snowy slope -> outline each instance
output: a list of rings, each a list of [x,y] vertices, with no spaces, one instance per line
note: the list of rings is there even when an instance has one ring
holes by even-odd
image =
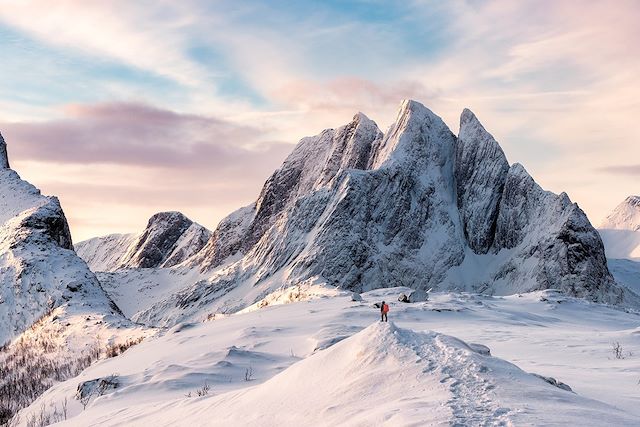
[[[640,196],[630,196],[615,208],[609,216],[603,221],[598,230],[603,240],[608,258],[620,259],[624,258],[633,260],[640,261]]]
[[[138,235],[130,234],[114,234],[90,239],[76,244],[75,248],[79,256],[85,260],[92,271],[109,272],[121,269],[136,268],[172,267],[184,261],[201,250],[211,237],[211,232],[178,212],[162,212],[151,216],[144,231]]]
[[[506,297],[437,293],[426,303],[405,304],[396,302],[397,295],[406,288],[384,289],[363,294],[363,302],[352,302],[350,294],[332,289],[323,294],[316,288],[313,299],[287,304],[273,305],[199,324],[182,324],[125,352],[122,356],[100,362],[73,379],[55,386],[20,415],[23,422],[40,413],[41,409],[59,407],[66,397],[69,404],[67,425],[225,425],[534,425],[635,426],[640,419],[637,374],[640,364],[637,354],[640,350],[639,315],[563,296],[549,291]],[[75,396],[80,383],[114,375],[117,386],[91,398],[85,410]],[[379,324],[373,303],[384,299],[391,303],[390,324]],[[568,384],[574,392],[558,388],[527,371]],[[623,360],[613,358],[611,343],[620,342],[625,351]],[[480,354],[482,346],[466,343],[482,343],[490,348],[492,356]],[[210,388],[205,396],[196,396],[206,383]]]
[[[79,257],[83,259],[93,271],[110,271],[118,267],[123,256],[129,247],[135,240],[137,236],[134,234],[113,234],[105,236],[92,238],[75,244],[74,248]]]
[[[302,140],[278,170],[266,182],[255,204],[245,207],[223,220],[205,247],[183,265],[199,269],[202,275],[196,283],[186,283],[180,290],[136,315],[136,320],[153,325],[170,325],[180,321],[202,319],[217,312],[230,313],[252,304],[279,288],[306,283],[323,283],[357,291],[400,285],[424,289],[461,290],[504,295],[543,289],[559,289],[571,295],[608,303],[637,304],[639,299],[616,285],[607,268],[602,241],[582,210],[563,193],[558,195],[543,190],[519,163],[510,166],[498,144],[468,109],[462,113],[458,138],[431,110],[414,101],[403,101],[396,120],[384,136],[368,117],[359,112],[349,124]]]
[[[609,258],[608,263],[609,267],[616,281],[630,289],[637,294],[640,295],[640,261],[634,261],[627,259],[613,259]]]
[[[615,208],[607,217],[600,226],[601,229],[623,230],[640,231],[640,196],[630,196]]]

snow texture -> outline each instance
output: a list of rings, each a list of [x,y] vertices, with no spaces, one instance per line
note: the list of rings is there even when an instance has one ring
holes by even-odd
[[[183,323],[115,358],[91,366],[78,377],[56,385],[20,414],[23,421],[45,408],[59,407],[67,398],[69,419],[60,425],[204,426],[218,423],[231,426],[370,425],[401,426],[434,425],[527,425],[636,426],[640,417],[637,390],[638,358],[613,359],[610,342],[619,341],[626,351],[639,352],[638,315],[548,291],[505,297],[434,292],[429,302],[410,304],[394,302],[394,296],[412,291],[407,288],[382,289],[362,294],[363,302],[352,302],[351,293],[328,288],[324,294],[315,288],[315,297],[287,304],[273,305],[203,323]],[[76,391],[118,372],[117,386],[92,399],[85,410],[76,398]],[[390,301],[389,323],[380,323],[373,302]],[[207,384],[210,390],[201,397],[196,394]]]

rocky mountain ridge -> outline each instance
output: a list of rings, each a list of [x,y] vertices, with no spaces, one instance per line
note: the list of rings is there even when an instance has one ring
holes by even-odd
[[[146,227],[140,234],[114,234],[90,239],[76,244],[75,249],[80,257],[86,261],[92,271],[110,272],[121,269],[140,268],[168,268],[179,264],[201,250],[211,237],[211,232],[204,227],[192,221],[180,212],[160,212],[150,218]]]
[[[278,288],[313,281],[358,291],[394,286],[458,290],[500,294],[508,294],[554,288],[571,295],[601,302],[619,303],[636,298],[617,286],[608,270],[601,239],[581,209],[564,193],[557,195],[540,188],[521,164],[509,165],[499,145],[469,109],[462,112],[459,136],[455,136],[438,116],[416,101],[403,101],[395,123],[385,135],[361,112],[349,124],[302,139],[280,168],[266,182],[256,202],[224,219],[203,250],[185,263],[201,270],[204,278],[142,312],[136,318],[144,322],[166,324],[212,312],[234,312]]]

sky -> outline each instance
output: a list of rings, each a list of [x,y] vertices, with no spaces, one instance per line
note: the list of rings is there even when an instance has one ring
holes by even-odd
[[[11,166],[43,192],[60,197],[75,241],[116,232],[140,232],[153,213],[175,209],[212,230],[225,215],[255,200],[265,180],[278,167],[299,139],[347,123],[360,110],[387,130],[402,99],[412,98],[439,114],[456,134],[461,111],[468,106],[500,143],[511,163],[521,162],[543,188],[558,193],[564,191],[585,210],[595,226],[629,194],[640,194],[640,81],[640,1],[555,0],[461,0],[239,1],[28,0],[0,0],[0,131],[7,142]]]

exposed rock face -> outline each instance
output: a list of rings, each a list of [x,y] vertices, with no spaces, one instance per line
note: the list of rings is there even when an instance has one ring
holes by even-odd
[[[457,201],[466,239],[471,249],[478,253],[487,253],[492,246],[498,217],[498,209],[509,168],[509,164],[502,150],[496,141],[484,128],[473,113],[466,108],[461,115],[460,128],[456,149],[456,167]]]
[[[190,261],[211,273],[208,279],[200,281],[139,314],[138,320],[153,323],[172,323],[205,310],[231,312],[251,304],[278,287],[316,280],[358,292],[380,287],[407,286],[416,289],[450,289],[505,294],[557,287],[568,294],[598,301],[617,303],[626,299],[625,292],[614,283],[607,268],[601,240],[583,212],[564,194],[558,195],[542,190],[519,163],[509,167],[501,148],[468,109],[462,113],[460,135],[456,138],[440,118],[418,102],[404,101],[395,122],[385,136],[361,113],[347,125],[301,141],[293,152],[266,183],[255,206],[246,207],[224,220],[204,250]]]
[[[193,222],[179,212],[164,212],[153,215],[149,220],[146,228],[143,232],[132,245],[125,257],[129,266],[134,267],[146,268],[159,266],[170,257],[173,248],[181,237],[193,223]]]
[[[8,156],[6,144],[3,138],[1,132],[0,135],[0,168],[9,168]]]
[[[535,277],[534,289],[559,289],[570,295],[614,302],[623,300],[621,290],[613,285],[613,280],[607,268],[602,241],[582,210],[570,201],[565,193],[558,195],[542,190],[521,165],[516,164],[509,170],[499,210],[495,240],[496,249],[514,249],[511,260],[503,266],[497,276],[513,282],[525,278],[517,265],[528,263],[534,265]]]
[[[124,234],[116,234],[87,240],[76,245],[77,252],[89,265],[93,271],[114,271],[119,269],[136,268],[171,267],[181,263],[202,249],[211,237],[210,231],[178,212],[162,212],[151,217],[144,231],[140,235]]]
[[[329,129],[314,137],[303,138],[283,164],[266,182],[255,204],[250,205],[235,212],[222,221],[201,253],[193,260],[193,264],[201,266],[205,271],[217,267],[233,255],[245,255],[265,235],[283,213],[300,199],[317,190],[329,187],[340,173],[347,168],[365,169],[371,160],[372,146],[382,138],[382,134],[375,123],[359,112],[349,124],[335,130]]]

